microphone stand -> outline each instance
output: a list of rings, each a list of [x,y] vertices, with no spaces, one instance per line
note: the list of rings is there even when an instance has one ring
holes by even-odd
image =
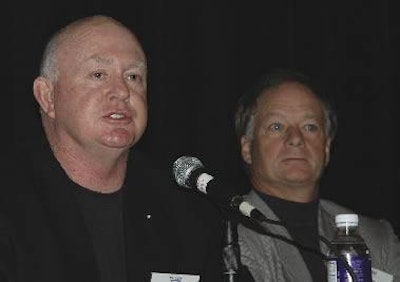
[[[225,234],[224,238],[225,242],[224,243],[225,245],[223,249],[224,273],[223,282],[239,282],[239,272],[238,274],[240,256],[239,252],[239,248],[237,230],[237,225],[230,220],[225,218]]]

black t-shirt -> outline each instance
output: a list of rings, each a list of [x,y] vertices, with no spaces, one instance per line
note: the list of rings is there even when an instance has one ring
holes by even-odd
[[[261,192],[256,191],[284,224],[294,241],[300,244],[299,250],[309,270],[314,281],[326,281],[326,269],[322,254],[320,252],[318,226],[318,200],[308,203],[299,203],[285,200],[261,193]],[[302,248],[301,246],[305,246],[307,248]]]
[[[122,205],[122,189],[116,192],[107,194],[100,193],[83,188],[76,189],[77,198],[85,220],[88,231],[92,239],[93,247],[95,255],[99,268],[101,282],[126,282],[125,260],[123,230]]]

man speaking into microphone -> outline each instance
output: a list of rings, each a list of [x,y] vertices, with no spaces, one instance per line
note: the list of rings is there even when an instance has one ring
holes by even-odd
[[[147,126],[147,58],[139,40],[132,30],[114,18],[102,15],[94,15],[69,23],[50,38],[44,51],[38,76],[33,83],[33,92],[39,113],[37,139],[17,150],[13,156],[13,180],[2,187],[0,195],[0,282],[163,282],[167,281],[196,282],[216,282],[221,280],[222,274],[221,241],[219,213],[209,203],[197,195],[180,191],[169,175],[162,172],[155,160],[137,148]]]

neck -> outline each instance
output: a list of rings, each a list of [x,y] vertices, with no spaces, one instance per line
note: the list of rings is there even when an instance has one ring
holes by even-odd
[[[103,148],[94,146],[90,149],[74,142],[61,142],[51,134],[47,134],[48,140],[55,157],[70,179],[84,188],[102,193],[110,193],[121,189],[124,182],[129,151],[128,149]]]
[[[97,192],[106,193],[114,192],[120,189],[124,182],[127,163],[127,154],[112,162],[97,158],[92,158],[80,155],[78,159],[74,154],[58,149],[57,154],[55,150],[55,156],[64,170],[71,180],[83,187]]]
[[[293,186],[285,185],[277,186],[267,185],[263,185],[252,180],[252,184],[254,189],[271,196],[293,202],[304,203],[308,203],[314,201],[318,196],[318,188],[316,184],[310,185],[291,185]]]

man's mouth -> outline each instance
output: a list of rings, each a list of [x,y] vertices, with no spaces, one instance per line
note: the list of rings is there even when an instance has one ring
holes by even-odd
[[[115,120],[120,120],[125,118],[126,116],[125,114],[119,113],[113,113],[108,116],[108,117]]]

